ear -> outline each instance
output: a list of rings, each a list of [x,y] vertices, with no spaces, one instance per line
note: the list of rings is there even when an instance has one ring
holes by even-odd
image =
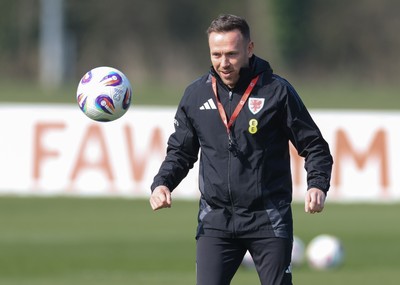
[[[250,41],[248,45],[247,50],[248,56],[249,58],[253,56],[254,50],[254,42],[252,41]]]

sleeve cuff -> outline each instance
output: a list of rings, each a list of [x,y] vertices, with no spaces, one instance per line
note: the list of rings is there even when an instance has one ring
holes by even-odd
[[[318,179],[311,181],[309,181],[308,186],[308,191],[311,188],[317,188],[321,190],[326,194],[329,190],[330,186],[329,180],[325,179]]]

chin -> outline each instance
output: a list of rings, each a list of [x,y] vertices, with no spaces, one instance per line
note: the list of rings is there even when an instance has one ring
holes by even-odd
[[[230,85],[234,85],[234,81],[233,79],[229,79],[221,77],[223,83],[228,86]]]
[[[230,88],[232,89],[235,85],[237,83],[234,81],[226,81],[224,82],[225,84],[226,85]]]

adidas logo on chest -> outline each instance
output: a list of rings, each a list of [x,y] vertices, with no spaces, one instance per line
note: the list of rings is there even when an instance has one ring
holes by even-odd
[[[199,109],[202,110],[216,110],[217,108],[212,98],[211,98],[207,101],[202,105],[201,105]]]

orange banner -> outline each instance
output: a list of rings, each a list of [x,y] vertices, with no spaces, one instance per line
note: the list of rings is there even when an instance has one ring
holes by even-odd
[[[0,112],[3,116],[3,122],[0,126],[2,135],[0,151],[1,163],[0,195],[33,195],[114,196],[133,198],[148,198],[150,191],[150,185],[165,155],[166,143],[169,135],[173,130],[175,108],[132,107],[125,116],[115,122],[99,123],[90,120],[82,114],[78,107],[67,105],[1,105]],[[400,113],[390,112],[328,111],[313,111],[312,114],[329,144],[335,161],[329,198],[334,201],[360,201],[383,202],[400,200],[400,176],[395,174],[400,172],[400,152],[398,148],[400,141]],[[303,166],[303,159],[297,156],[296,152],[292,147],[292,172],[295,200],[302,201],[306,190],[305,172]],[[175,197],[192,199],[198,197],[197,178],[198,165],[194,168],[174,192]]]

